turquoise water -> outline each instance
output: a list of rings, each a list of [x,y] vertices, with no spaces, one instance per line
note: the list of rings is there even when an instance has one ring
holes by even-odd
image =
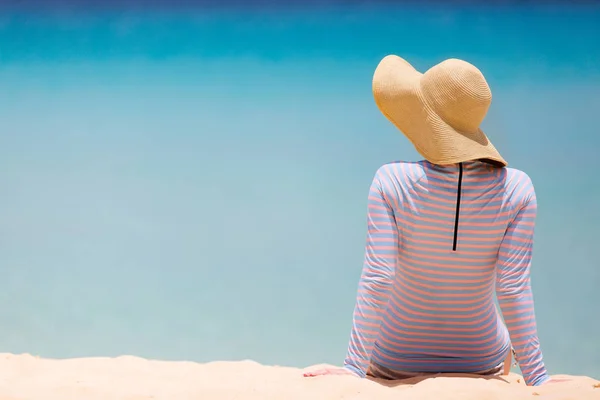
[[[367,190],[374,172],[383,163],[396,159],[417,160],[419,155],[376,109],[369,90],[372,72],[380,58],[390,53],[400,54],[422,70],[448,57],[464,58],[479,66],[486,75],[495,99],[483,127],[512,166],[526,170],[536,184],[539,206],[533,277],[540,336],[550,372],[600,376],[600,268],[597,233],[600,222],[600,184],[596,159],[600,143],[597,119],[600,102],[600,7],[514,8],[312,7],[283,9],[233,9],[123,10],[20,12],[2,10],[0,22],[0,352],[26,352],[47,357],[135,355],[160,359],[197,361],[251,359],[270,364],[301,366],[324,362],[340,364],[345,355],[357,282],[362,265]]]

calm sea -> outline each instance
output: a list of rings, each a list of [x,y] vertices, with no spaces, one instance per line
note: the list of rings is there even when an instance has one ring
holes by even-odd
[[[495,97],[483,127],[511,165],[524,170],[533,178],[540,206],[532,274],[540,337],[550,372],[600,376],[600,261],[598,231],[600,223],[600,180],[598,172],[600,87],[600,7],[510,7],[323,6],[312,2],[305,6],[270,7],[248,4],[236,7],[92,7],[0,10],[0,352],[26,352],[47,357],[112,356],[128,354],[151,358],[196,361],[253,359],[261,363],[300,366],[323,362],[340,364],[345,354],[364,249],[367,190],[377,167],[392,160],[418,160],[418,153],[375,108],[370,89],[373,70],[383,56],[394,52],[423,70],[448,57],[463,58],[477,65],[485,74]]]

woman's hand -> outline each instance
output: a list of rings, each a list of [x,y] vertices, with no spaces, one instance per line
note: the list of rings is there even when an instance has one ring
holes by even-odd
[[[305,377],[313,377],[327,375],[344,375],[357,376],[356,374],[349,370],[345,368],[333,367],[322,368],[317,370],[305,372],[303,375]]]

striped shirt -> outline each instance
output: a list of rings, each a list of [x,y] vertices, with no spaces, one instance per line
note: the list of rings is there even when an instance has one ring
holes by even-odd
[[[542,357],[537,332],[530,278],[533,237],[537,206],[534,188],[530,179],[524,172],[510,168],[497,168],[476,160],[442,167],[423,161],[419,162],[396,162],[384,165],[377,172],[371,185],[368,200],[368,228],[365,261],[359,285],[348,352],[344,366],[364,378],[371,363],[399,372],[476,372],[494,368],[501,364],[512,346],[526,383],[533,386],[543,383],[549,379]],[[496,296],[501,313],[496,306]]]

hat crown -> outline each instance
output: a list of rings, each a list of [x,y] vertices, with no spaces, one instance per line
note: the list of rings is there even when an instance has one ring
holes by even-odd
[[[421,82],[421,90],[427,104],[449,125],[455,129],[465,133],[476,132],[486,115],[491,103],[492,96],[491,91],[481,71],[471,64],[463,60],[449,59],[438,64],[429,69],[423,76]]]

